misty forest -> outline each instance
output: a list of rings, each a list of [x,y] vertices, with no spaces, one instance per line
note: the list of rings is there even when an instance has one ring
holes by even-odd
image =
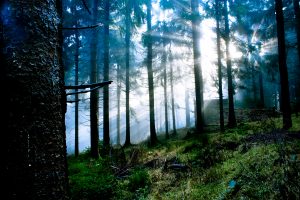
[[[1,185],[3,199],[51,200],[56,199],[89,200],[162,200],[185,199],[189,200],[262,199],[300,199],[300,96],[300,0],[42,0],[3,0],[0,4],[0,50],[1,71],[0,75],[1,99]]]

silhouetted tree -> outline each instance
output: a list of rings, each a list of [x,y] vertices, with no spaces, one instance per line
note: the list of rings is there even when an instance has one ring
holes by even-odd
[[[111,1],[107,0],[104,3],[104,59],[103,57],[104,63],[104,73],[103,71],[104,77],[104,81],[109,81],[109,31],[110,11],[110,2]],[[109,125],[110,127],[109,118],[109,107],[110,109],[109,100],[109,88],[110,87],[106,86],[103,89],[103,136],[104,154],[108,153],[108,148],[110,144],[110,132]]]
[[[201,61],[200,42],[199,43],[200,38],[200,34],[199,29],[200,23],[199,4],[197,0],[191,0],[192,22],[192,32],[193,46],[194,66],[195,86],[196,108],[196,132],[200,134],[203,130],[204,123],[203,108],[203,82],[201,65]]]
[[[282,0],[275,0],[275,5],[276,17],[277,27],[278,49],[278,60],[279,64],[280,80],[281,91],[280,100],[280,105],[283,116],[283,128],[286,129],[290,128],[292,125],[291,115],[290,98],[289,88],[288,75],[286,60],[286,51],[284,25],[283,11],[281,10],[283,9]]]
[[[164,103],[165,121],[165,130],[166,138],[169,139],[169,124],[168,109],[168,105],[167,88],[168,84],[167,77],[167,63],[166,65],[167,60],[166,43],[167,42],[163,42],[163,51],[161,61],[162,62],[161,64],[163,68],[163,80],[164,86],[163,84],[164,90]]]
[[[215,4],[216,6],[216,22],[217,28],[216,26],[217,40],[217,47],[218,65],[218,89],[219,99],[219,103],[220,129],[222,133],[224,130],[224,118],[223,93],[223,86],[222,81],[223,77],[222,72],[221,53],[221,43],[220,24],[220,15],[221,17],[220,8],[220,0],[216,0]]]
[[[228,16],[229,15],[228,13],[227,0],[224,0],[224,8],[225,28],[225,35],[226,55],[227,72],[228,90],[229,111],[228,122],[228,127],[230,127],[231,128],[236,126],[236,121],[234,107],[234,101],[233,97],[234,93],[233,83],[232,76],[232,66],[231,57],[229,49],[230,37],[229,23]]]
[[[126,0],[124,1],[125,7],[125,50],[125,57],[126,73],[125,77],[126,77],[125,85],[126,101],[126,131],[125,144],[123,145],[127,146],[131,144],[130,137],[130,61],[130,40],[132,32],[131,30],[131,26],[137,25],[138,26],[140,25],[144,17],[144,12],[143,14],[141,6],[143,1],[139,0]]]
[[[294,11],[295,15],[296,25],[297,43],[298,53],[299,63],[300,61],[300,46],[299,48],[300,44],[300,13],[299,4],[299,0],[293,0]]]
[[[78,95],[80,94],[75,94],[75,133],[75,156],[77,157],[79,154],[79,97]],[[75,31],[75,52],[74,56],[75,72],[75,85],[78,85],[79,75],[79,49],[80,47],[79,32],[77,28]],[[75,27],[78,27],[78,21],[75,15],[76,22],[75,23]],[[75,89],[75,93],[77,93],[79,89]],[[75,14],[76,16],[76,13]]]
[[[99,157],[99,131],[98,126],[99,122],[98,118],[99,112],[99,95],[98,90],[92,90],[90,94],[90,115],[91,147],[91,155],[94,159]],[[93,30],[92,34],[91,39],[90,49],[91,53],[90,57],[91,61],[90,81],[91,85],[93,83],[97,83],[98,79],[97,55],[98,40],[98,36],[97,31]],[[98,0],[93,0],[92,19],[93,24],[96,24],[98,16]]]
[[[147,64],[148,80],[149,96],[150,124],[150,144],[153,145],[157,142],[157,139],[155,125],[155,118],[154,99],[154,87],[153,78],[152,59],[153,55],[152,54],[152,38],[151,34],[152,30],[151,23],[152,15],[151,17],[152,4],[151,0],[147,0],[146,4],[147,8],[147,34],[146,38],[147,46]]]

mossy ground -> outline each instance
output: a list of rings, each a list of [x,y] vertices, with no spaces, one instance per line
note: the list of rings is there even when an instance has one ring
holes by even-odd
[[[70,157],[68,161],[69,167],[70,186],[72,199],[131,199],[167,200],[184,199],[190,200],[229,199],[300,199],[300,140],[294,137],[290,137],[284,132],[279,130],[281,120],[277,118],[261,121],[241,124],[236,128],[227,130],[223,133],[207,130],[208,144],[202,144],[202,139],[196,135],[184,139],[187,129],[178,130],[178,135],[166,141],[161,139],[159,144],[153,148],[142,144],[124,149],[127,162],[128,173],[122,177],[117,176],[111,165],[118,165],[110,158],[95,160],[89,159],[87,154],[83,154],[78,158]],[[289,131],[300,133],[300,117],[293,116],[293,126]],[[165,168],[168,163],[175,162],[186,168]],[[137,152],[137,157],[132,160],[133,152]],[[283,133],[286,137],[280,137]]]

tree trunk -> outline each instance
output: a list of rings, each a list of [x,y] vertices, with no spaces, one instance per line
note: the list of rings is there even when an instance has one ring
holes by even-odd
[[[189,91],[186,87],[185,92],[185,103],[186,119],[186,128],[190,128],[190,112],[189,97]]]
[[[297,41],[298,59],[298,75],[300,72],[300,13],[299,4],[299,0],[293,0],[294,10],[295,15],[296,19],[296,27]],[[298,78],[298,80],[296,84],[296,99],[297,97],[296,106],[296,112],[297,114],[300,110],[299,111],[300,105],[300,78]]]
[[[168,107],[167,90],[167,68],[166,61],[167,57],[166,50],[166,46],[164,43],[163,47],[164,47],[162,58],[162,65],[164,72],[163,70],[164,87],[164,102],[165,118],[165,129],[166,139],[169,139],[169,126],[168,111]]]
[[[253,63],[250,63],[251,67],[251,74],[252,86],[253,98],[253,102],[256,108],[257,104],[257,95],[256,80],[256,72],[255,67]]]
[[[171,50],[171,46],[170,44],[169,54],[170,70],[170,77],[171,93],[171,103],[172,117],[173,133],[173,135],[176,135],[177,134],[176,125],[175,107],[174,96],[173,73],[173,62],[172,64],[173,59]]]
[[[154,145],[157,141],[156,131],[155,126],[155,115],[154,94],[154,87],[153,78],[152,59],[152,38],[151,33],[152,29],[151,24],[151,8],[152,10],[151,0],[147,0],[147,65],[148,77],[149,95],[149,99],[150,119],[150,141],[151,145]]]
[[[79,98],[77,93],[79,89],[75,89],[75,127],[75,156],[76,158],[79,154]],[[77,29],[75,31],[75,53],[74,57],[75,65],[75,85],[78,85],[78,81],[79,77],[78,78],[79,72],[79,47],[80,49],[79,33]],[[76,20],[76,27],[78,27],[78,20]]]
[[[298,55],[299,63],[300,61],[300,13],[299,4],[299,0],[293,0],[294,10],[296,21],[296,29],[297,39]],[[300,64],[299,65],[300,67]]]
[[[98,107],[99,103],[99,95],[98,90],[95,90],[90,92],[90,115],[91,147],[91,156],[94,158],[99,158],[99,150],[98,146],[99,140],[98,119],[99,111]],[[91,84],[97,82],[98,80],[97,60],[97,56],[98,36],[97,31],[93,30],[92,35],[90,49],[91,47],[91,69],[90,80]],[[93,24],[96,24],[98,15],[98,8],[97,10],[98,4],[98,0],[94,0],[93,3]]]
[[[217,28],[216,33],[217,31],[217,46],[218,64],[218,83],[219,105],[220,131],[223,132],[224,130],[224,118],[223,93],[223,89],[222,78],[223,80],[222,72],[221,53],[221,46],[220,27],[220,1],[218,0],[216,0],[216,18]]]
[[[292,125],[291,115],[290,98],[289,90],[288,73],[286,61],[285,41],[284,24],[282,0],[275,0],[275,9],[276,13],[277,29],[278,46],[279,66],[280,78],[281,92],[281,96],[280,100],[281,110],[283,114],[283,128],[286,129],[290,128]]]
[[[264,100],[264,91],[263,78],[263,74],[260,68],[259,71],[259,80],[260,96],[260,103],[259,107],[262,108],[264,108],[264,103],[265,105]]]
[[[229,28],[228,11],[227,4],[227,0],[224,0],[224,4],[225,30],[225,36],[226,54],[227,73],[228,83],[228,93],[229,107],[228,126],[229,128],[236,127],[236,120],[234,108],[234,102],[233,98],[234,92],[232,77],[232,67],[231,58],[229,50],[229,41],[230,43]]]
[[[103,88],[103,136],[104,154],[108,154],[109,150],[110,142],[110,132],[109,127],[110,129],[109,116],[109,87],[108,85]],[[104,81],[109,81],[109,26],[110,10],[109,12],[110,6],[110,1],[106,0],[104,4],[104,55]]]
[[[121,89],[121,78],[120,69],[120,65],[117,65],[117,145],[120,145],[120,118],[121,114],[120,109],[120,105]]]
[[[200,24],[200,18],[198,8],[198,1],[196,0],[191,0],[192,20],[192,30],[193,44],[194,64],[195,85],[196,106],[196,115],[197,113],[196,122],[196,132],[199,133],[203,132],[204,121],[203,108],[203,80],[202,76],[201,59],[201,55],[199,42],[200,38],[200,32],[199,28]]]
[[[52,0],[46,1],[32,1],[28,2],[16,0],[1,1],[0,36],[0,57],[1,63],[0,86],[3,93],[0,102],[3,107],[1,111],[1,150],[2,154],[0,171],[2,184],[1,199],[42,199],[46,200],[59,199],[68,199],[67,194],[68,186],[66,153],[65,124],[66,98],[64,88],[64,73],[62,63],[61,2]]]
[[[126,131],[125,146],[129,146],[131,144],[130,137],[130,106],[129,102],[130,98],[130,84],[129,80],[130,72],[129,74],[130,68],[129,64],[130,54],[130,12],[130,7],[129,3],[127,3],[126,8],[126,23],[126,31],[125,35],[126,55],[125,54],[126,64],[126,103]]]

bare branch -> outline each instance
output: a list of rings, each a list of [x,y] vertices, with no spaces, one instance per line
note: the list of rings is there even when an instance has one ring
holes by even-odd
[[[67,103],[75,103],[80,101],[81,100],[74,101],[76,100],[68,100]]]
[[[105,81],[103,82],[91,84],[79,85],[75,85],[65,86],[65,89],[82,89],[89,88],[100,87],[98,86],[102,87],[106,85],[110,84],[114,81]]]
[[[93,25],[82,27],[62,27],[62,30],[77,30],[90,29],[95,28],[99,26],[103,26],[103,24],[101,23],[97,23],[99,24]]]
[[[85,8],[90,15],[91,15],[91,13],[87,5],[85,0],[82,0],[82,2]]]
[[[89,90],[81,91],[69,93],[65,94],[68,96],[68,95],[72,95],[84,93],[87,93],[98,89],[104,87],[104,86],[112,83],[112,81],[106,81],[104,82],[92,84],[80,85],[69,86],[65,86],[65,89],[81,89],[92,88]]]

